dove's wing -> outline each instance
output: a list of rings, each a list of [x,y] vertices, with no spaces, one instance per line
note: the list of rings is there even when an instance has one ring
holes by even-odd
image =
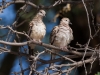
[[[50,35],[50,42],[52,45],[54,41],[57,33],[58,33],[59,27],[57,26],[56,25],[53,29],[51,34]]]

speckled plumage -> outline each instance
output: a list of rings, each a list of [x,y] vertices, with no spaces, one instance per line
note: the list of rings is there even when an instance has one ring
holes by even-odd
[[[69,25],[70,21],[68,18],[64,18],[61,20],[59,25],[54,27],[51,33],[50,38],[50,43],[55,46],[62,48],[67,47],[67,46],[73,39],[73,32]],[[53,53],[52,55],[52,59],[55,59],[55,55]],[[56,52],[60,52],[56,50],[51,50],[56,53]]]
[[[42,20],[43,19],[43,15],[44,17],[46,13],[44,10],[40,10],[32,20],[29,24],[31,28],[31,30],[29,34],[30,37],[33,41],[33,39],[37,41],[41,41],[44,37],[46,33],[46,27]],[[29,54],[33,55],[33,51],[36,45],[34,44],[29,44]]]

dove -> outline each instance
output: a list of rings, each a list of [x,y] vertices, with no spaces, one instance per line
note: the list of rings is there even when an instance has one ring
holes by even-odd
[[[43,17],[45,16],[46,12],[43,10],[39,10],[39,11],[32,20],[32,22],[31,20],[29,24],[30,28],[29,33],[29,37],[33,40],[40,42],[41,42],[41,41],[44,37],[46,33],[46,27],[44,23],[43,22]],[[32,55],[33,55],[34,51],[34,48],[37,46],[34,44],[29,44],[29,54]]]
[[[73,32],[70,26],[68,25],[72,23],[70,22],[69,18],[62,18],[59,25],[54,27],[52,31],[51,30],[50,39],[50,44],[60,48],[63,49],[67,49],[67,45],[70,44],[70,43],[73,39]],[[55,59],[56,55],[54,54],[51,55],[51,60]],[[58,53],[59,51],[53,49],[51,50],[55,53]],[[51,63],[51,66],[55,65],[53,64],[55,63]]]

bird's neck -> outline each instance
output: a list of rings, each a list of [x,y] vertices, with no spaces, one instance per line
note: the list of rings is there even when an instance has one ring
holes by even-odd
[[[31,20],[38,22],[38,23],[42,22],[42,17],[41,17],[37,15]]]
[[[63,22],[60,22],[60,26],[65,26],[65,27],[69,25]]]
[[[61,22],[60,21],[60,25],[63,25],[65,23]]]
[[[43,16],[37,15],[34,17],[40,20],[42,20]]]

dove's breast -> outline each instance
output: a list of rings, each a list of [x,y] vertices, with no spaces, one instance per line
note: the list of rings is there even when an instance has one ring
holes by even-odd
[[[35,25],[32,27],[32,32],[30,37],[34,39],[38,39],[36,40],[40,39],[40,40],[44,38],[42,37],[44,37],[46,33],[46,29],[44,24],[42,23],[43,24],[39,23]]]
[[[55,38],[54,45],[59,47],[63,47],[67,45],[68,45],[71,40],[70,41],[71,35],[72,34],[69,29],[62,27],[60,27],[58,33],[57,33]]]

